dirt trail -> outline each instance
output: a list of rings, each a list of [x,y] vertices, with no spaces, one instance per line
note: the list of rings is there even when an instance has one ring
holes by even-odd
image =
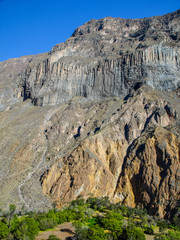
[[[39,168],[41,164],[45,161],[45,156],[48,148],[48,144],[46,139],[46,145],[42,155],[41,160],[35,168],[30,173],[29,172],[27,176],[21,183],[18,187],[18,189],[19,197],[22,203],[30,210],[29,206],[25,200],[24,199],[21,188],[22,188],[22,187],[33,175]]]
[[[58,226],[54,229],[47,231],[39,233],[37,237],[36,236],[36,240],[47,240],[50,235],[55,235],[62,240],[67,240],[69,238],[74,236],[74,228],[71,223],[67,222],[69,223],[64,223]]]
[[[146,240],[154,240],[154,235],[149,235],[145,234]]]

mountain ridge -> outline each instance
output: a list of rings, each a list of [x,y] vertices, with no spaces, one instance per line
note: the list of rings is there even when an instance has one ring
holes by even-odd
[[[108,18],[97,20],[92,20],[79,27],[66,42],[55,45],[51,51],[47,53],[13,59],[0,63],[0,128],[1,138],[0,147],[1,151],[0,162],[1,193],[0,200],[1,205],[5,208],[10,201],[16,204],[19,210],[23,206],[28,210],[43,210],[49,208],[53,202],[63,204],[77,198],[81,194],[86,198],[91,192],[96,196],[107,196],[114,202],[120,202],[129,206],[143,205],[150,213],[156,214],[162,217],[171,218],[177,211],[179,204],[179,162],[180,130],[179,126],[180,106],[179,92],[180,84],[180,50],[179,39],[180,29],[179,25],[180,15],[180,10],[163,16],[132,20]]]

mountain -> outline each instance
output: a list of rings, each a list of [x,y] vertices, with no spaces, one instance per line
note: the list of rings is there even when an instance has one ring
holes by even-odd
[[[139,205],[146,207],[149,212],[164,217],[170,218],[175,214],[179,205],[179,187],[180,171],[179,167],[180,127],[179,117],[180,113],[180,79],[180,10],[163,16],[140,19],[106,18],[98,20],[92,20],[77,28],[69,39],[53,47],[51,51],[47,53],[8,60],[0,63],[0,130],[1,138],[0,147],[1,151],[0,160],[0,187],[1,191],[0,204],[5,209],[11,201],[15,203],[19,209],[24,208],[28,210],[43,210],[51,206],[53,201],[61,205],[74,199],[81,195],[107,196],[114,202],[120,202],[133,207]]]

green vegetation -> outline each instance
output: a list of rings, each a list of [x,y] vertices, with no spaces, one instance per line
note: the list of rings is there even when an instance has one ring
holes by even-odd
[[[9,233],[9,229],[7,225],[1,221],[0,224],[0,239],[6,238],[7,237]]]
[[[34,240],[39,231],[45,231],[65,222],[72,222],[75,228],[75,234],[77,239],[97,240],[145,240],[145,234],[153,235],[155,240],[176,240],[180,239],[180,228],[179,223],[180,221],[179,210],[171,222],[148,215],[144,208],[130,208],[123,205],[111,203],[107,197],[98,198],[90,197],[86,201],[80,198],[71,202],[69,205],[59,210],[55,207],[47,212],[31,212],[27,213],[23,216],[16,214],[16,206],[12,204],[9,207],[9,211],[1,214],[0,225],[0,239],[9,240]],[[60,240],[54,235],[50,235],[48,240]]]
[[[54,235],[50,235],[48,239],[49,240],[60,240],[60,238],[58,238]]]

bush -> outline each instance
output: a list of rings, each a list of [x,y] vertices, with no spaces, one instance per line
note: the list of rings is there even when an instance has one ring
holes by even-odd
[[[56,235],[50,235],[48,239],[49,240],[61,240],[59,237],[58,239]]]
[[[127,206],[123,205],[122,204],[119,208],[123,215],[123,216],[127,216],[128,208]]]
[[[56,222],[54,219],[50,219],[44,218],[40,220],[39,223],[39,229],[42,231],[44,231],[48,229],[53,228],[55,227],[57,223]]]
[[[176,216],[178,215],[174,216],[173,221],[176,226],[180,227],[180,216]]]
[[[62,211],[57,213],[58,215],[58,224],[60,224],[65,222],[69,222],[77,219],[76,212],[73,210],[66,209],[68,210],[64,210]]]
[[[38,224],[39,226],[38,222],[36,222],[33,218],[27,217],[19,221],[19,223],[17,227],[12,233],[14,235],[14,239],[23,239],[34,240],[35,237],[38,233],[39,231]]]
[[[76,235],[77,239],[81,239],[85,240],[83,239],[90,240],[106,240],[107,238],[107,234],[103,231],[105,230],[101,228],[97,225],[89,227],[87,226],[82,226],[77,229],[76,230]]]
[[[63,213],[65,212],[59,212],[58,215],[58,224],[60,224],[68,221],[67,218],[66,214]]]
[[[18,227],[19,225],[19,221],[20,223],[19,219],[16,214],[12,217],[14,218],[10,221],[10,227],[9,227],[11,232],[15,231]]]
[[[154,235],[154,231],[152,227],[145,227],[144,233],[151,235]]]
[[[142,230],[142,229],[134,227],[132,228],[126,228],[118,239],[127,240],[145,240],[145,236]]]
[[[85,200],[83,199],[76,199],[78,200],[73,200],[70,204],[70,206],[81,206],[85,205]]]
[[[160,232],[163,232],[167,227],[168,229],[168,223],[164,220],[159,220],[157,224],[159,227]]]
[[[47,214],[46,215],[47,218],[52,219],[57,223],[58,223],[58,212],[55,211],[57,210],[49,210]]]
[[[99,198],[93,197],[89,197],[86,202],[89,206],[91,208],[97,210],[102,210],[104,208],[108,208],[110,205],[111,204],[108,197],[103,197]]]
[[[107,235],[105,234],[104,229],[103,229],[96,225],[97,226],[90,227],[88,230],[88,238],[86,239],[93,240],[103,240],[107,239]]]
[[[153,239],[158,240],[179,240],[180,238],[180,232],[178,231],[170,231],[166,234],[159,234],[155,235],[155,238]]]
[[[123,230],[122,227],[122,222],[114,218],[103,218],[101,221],[101,226],[105,229],[110,231],[110,235],[115,239],[117,239],[119,235],[120,236],[121,235]]]
[[[25,220],[25,224],[27,227],[26,235],[30,238],[28,239],[34,239],[34,237],[38,234],[39,230],[38,225],[39,225],[34,219],[27,217]]]
[[[0,221],[0,239],[2,239],[8,236],[9,232],[9,230],[8,226],[4,223]]]

